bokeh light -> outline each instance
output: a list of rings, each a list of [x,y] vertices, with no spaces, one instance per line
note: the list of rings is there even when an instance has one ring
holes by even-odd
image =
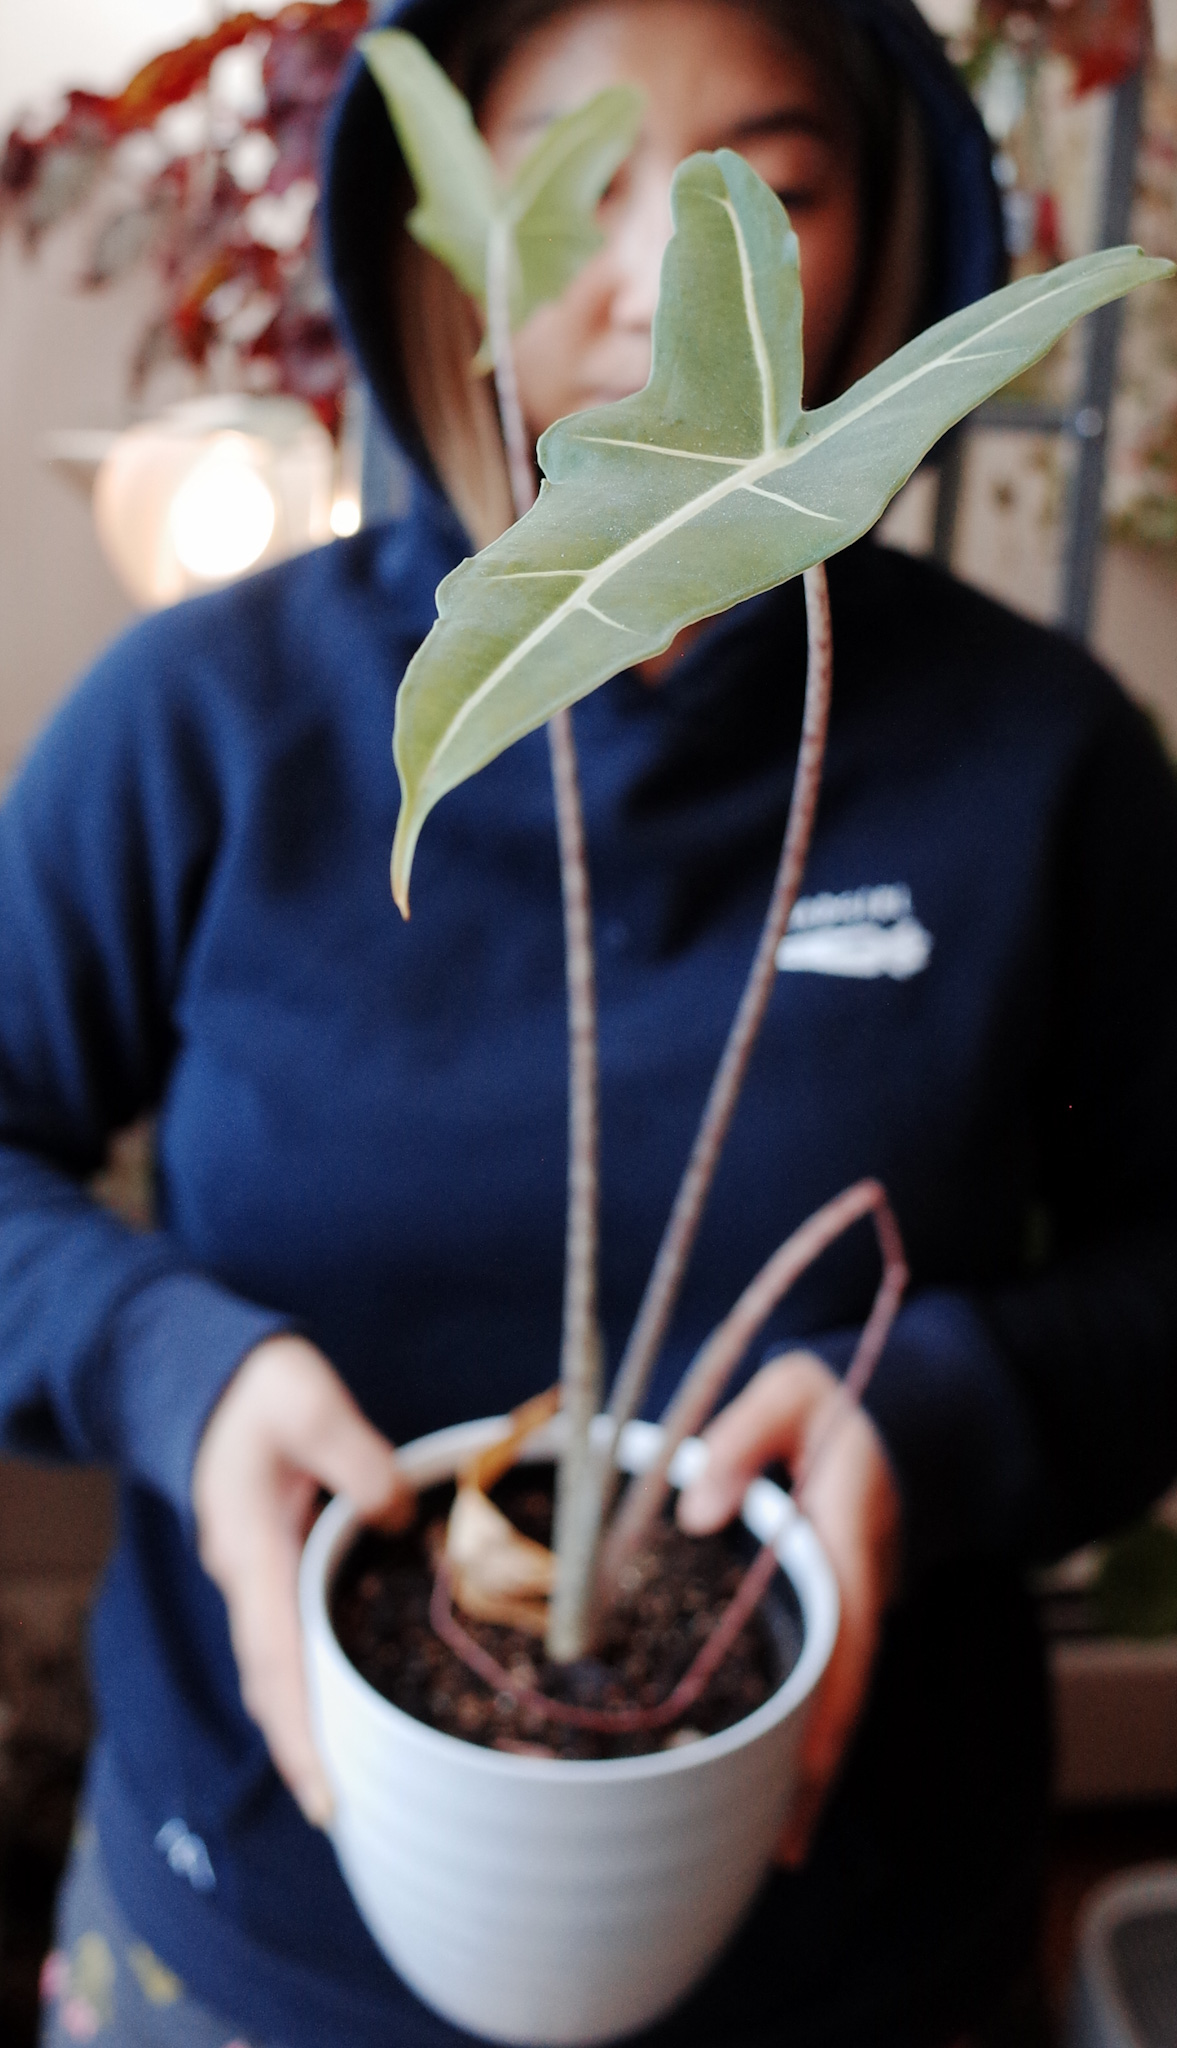
[[[177,559],[191,575],[208,582],[221,582],[241,575],[259,561],[273,537],[277,514],[273,495],[258,473],[247,436],[229,433],[216,436],[207,454],[196,464],[176,493],[168,516]]]

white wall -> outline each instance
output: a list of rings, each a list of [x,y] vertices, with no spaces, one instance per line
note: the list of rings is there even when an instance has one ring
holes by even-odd
[[[231,7],[219,7],[216,0],[0,0],[0,132],[5,131],[26,108],[44,107],[65,87],[80,86],[107,93],[119,89],[141,64],[161,51],[210,29]],[[274,13],[283,0],[249,0],[251,12]]]
[[[31,0],[4,0],[0,8],[0,132],[4,131],[23,108],[43,104],[66,85],[82,85],[105,92],[116,88],[148,57],[188,36],[206,31],[223,11],[214,0]],[[942,33],[960,32],[973,16],[974,0],[920,0],[923,10]],[[1153,0],[1155,32],[1163,54],[1177,55],[1177,0]],[[254,12],[274,13],[282,0],[251,0]]]
[[[46,467],[41,446],[45,433],[64,428],[117,428],[127,423],[127,369],[146,305],[144,281],[110,292],[81,294],[73,285],[85,247],[75,226],[48,238],[33,261],[9,235],[0,247],[0,787],[46,715],[81,669],[131,613],[99,551],[86,493]]]
[[[31,261],[10,234],[0,244],[0,689],[0,788],[41,723],[92,656],[130,616],[130,608],[100,554],[84,493],[44,465],[42,438],[54,430],[118,428],[129,423],[128,370],[152,300],[152,280],[139,276],[113,290],[82,294],[74,286],[86,249],[86,223],[75,221],[47,236]],[[50,108],[53,96],[69,85],[116,91],[147,58],[211,27],[225,11],[213,0],[0,0],[0,138],[21,111]],[[273,13],[282,0],[250,0],[256,12]]]

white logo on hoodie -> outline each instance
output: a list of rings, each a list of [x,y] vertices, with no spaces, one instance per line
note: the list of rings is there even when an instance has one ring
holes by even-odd
[[[889,884],[799,899],[792,912],[787,933],[777,949],[776,966],[782,972],[807,972],[862,979],[887,977],[905,981],[926,967],[933,947],[932,936],[914,915],[910,888],[902,884]]]

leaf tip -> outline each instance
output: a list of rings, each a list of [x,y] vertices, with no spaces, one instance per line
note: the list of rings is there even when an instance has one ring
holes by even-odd
[[[355,46],[371,72],[379,78],[379,68],[383,59],[391,55],[405,40],[404,33],[391,28],[381,28],[368,31],[358,38]]]
[[[394,903],[405,923],[411,922],[411,910],[408,889],[408,877],[398,874],[397,864],[394,856],[391,872],[392,892]]]
[[[408,828],[408,804],[403,800],[395,834],[391,859],[391,888],[394,901],[404,921],[409,922],[411,916],[409,890],[412,863],[419,826],[411,832]]]

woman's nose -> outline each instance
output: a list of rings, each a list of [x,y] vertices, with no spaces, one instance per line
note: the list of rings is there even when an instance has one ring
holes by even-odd
[[[608,254],[614,280],[612,315],[615,324],[628,329],[650,330],[658,296],[661,261],[672,232],[670,198],[671,172],[651,171],[636,181],[610,239]]]

